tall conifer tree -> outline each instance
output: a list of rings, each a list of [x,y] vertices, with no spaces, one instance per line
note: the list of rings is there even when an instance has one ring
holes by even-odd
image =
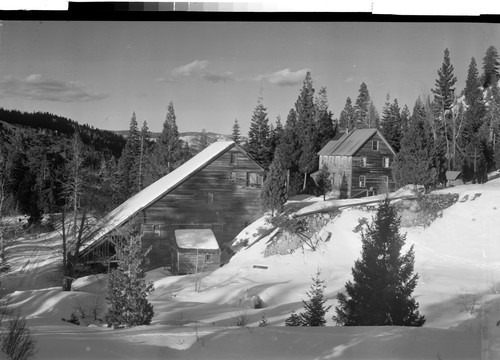
[[[263,98],[261,94],[258,98],[257,105],[254,110],[252,116],[248,135],[247,150],[248,154],[265,168],[268,168],[272,159],[269,146],[270,130],[268,116],[266,107],[263,104]]]
[[[356,261],[352,270],[353,280],[346,283],[346,292],[338,294],[339,305],[335,308],[336,312],[334,319],[337,323],[347,326],[422,326],[425,322],[425,317],[418,312],[419,305],[411,296],[417,284],[418,274],[414,274],[414,255],[413,244],[405,254],[402,250],[407,236],[400,233],[400,220],[395,209],[387,197],[379,206],[377,212],[367,230],[361,234],[363,247],[361,258]]]
[[[304,176],[303,191],[306,188],[307,176],[312,172],[317,169],[318,160],[317,153],[319,149],[318,142],[318,129],[315,121],[316,115],[316,109],[314,105],[314,89],[310,72],[307,72],[298,98],[295,104],[295,108],[297,113],[297,128],[301,130],[297,132],[301,149],[301,154],[299,160],[299,169]]]
[[[355,125],[356,128],[369,128],[369,113],[370,97],[368,89],[366,84],[363,81],[358,91],[358,96],[354,107]]]
[[[323,87],[318,91],[318,95],[315,100],[317,122],[318,132],[318,143],[320,149],[335,136],[337,130],[333,123],[332,117],[333,115],[331,111],[329,110],[327,96],[325,87]]]
[[[499,69],[500,65],[499,60],[499,55],[497,50],[494,46],[490,46],[487,50],[485,55],[483,59],[483,88],[489,87],[495,81],[493,80],[498,80],[499,76]]]
[[[241,138],[240,126],[238,122],[237,118],[235,118],[232,129],[232,140],[238,145],[240,144]]]

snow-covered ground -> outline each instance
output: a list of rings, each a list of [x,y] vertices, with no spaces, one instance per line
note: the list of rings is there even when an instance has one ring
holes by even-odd
[[[313,275],[319,270],[326,281],[329,304],[335,306],[337,294],[351,276],[350,270],[361,251],[360,233],[353,231],[361,217],[371,219],[373,213],[359,208],[346,208],[321,231],[333,234],[327,242],[321,242],[317,250],[298,250],[291,254],[264,257],[268,236],[237,253],[226,266],[203,275],[200,292],[195,293],[195,275],[171,276],[162,268],[149,272],[147,278],[155,283],[155,291],[149,296],[155,311],[152,326],[115,330],[99,326],[76,326],[64,321],[78,307],[103,307],[107,275],[91,276],[74,281],[73,292],[61,292],[59,287],[54,287],[54,271],[57,258],[58,233],[20,240],[11,259],[12,271],[0,279],[2,286],[18,290],[10,295],[12,304],[19,306],[39,340],[38,359],[154,359],[167,358],[190,359],[500,359],[500,294],[500,193],[500,178],[482,185],[464,185],[437,191],[458,194],[461,200],[450,207],[428,227],[402,228],[407,234],[407,246],[415,245],[415,268],[421,277],[414,293],[427,320],[423,328],[380,327],[335,327],[331,318],[334,308],[327,314],[328,326],[321,328],[292,328],[283,326],[285,318],[294,310],[300,311]],[[241,241],[251,244],[269,227],[262,218],[239,234]],[[324,207],[325,203],[319,199],[308,199],[302,203],[290,204],[306,212]],[[364,199],[336,201],[336,205],[347,205]],[[269,327],[257,327],[263,315],[268,321]],[[237,327],[236,322],[244,318],[248,319],[247,327]],[[253,309],[257,298],[264,302],[263,308]],[[471,313],[464,309],[474,304],[476,310]],[[407,195],[402,191],[392,196]]]

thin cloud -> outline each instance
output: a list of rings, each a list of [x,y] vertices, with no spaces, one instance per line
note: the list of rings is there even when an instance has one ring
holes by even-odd
[[[290,70],[291,69],[287,68],[268,74],[258,75],[254,80],[259,81],[265,80],[272,84],[283,87],[288,86],[293,86],[298,85],[302,83],[309,69],[306,68],[295,71]]]
[[[0,79],[0,98],[16,97],[42,101],[71,102],[85,102],[101,100],[109,96],[108,94],[92,93],[88,92],[84,87],[77,82],[66,82],[54,79],[46,78],[39,74],[32,74],[24,79],[19,79],[11,76]]]
[[[205,60],[196,60],[187,64],[179,66],[171,71],[171,77],[160,77],[154,80],[157,82],[179,82],[181,79],[188,78],[215,83],[225,83],[234,81],[238,80],[234,74],[234,73],[228,71],[221,73],[217,73],[210,71],[206,70],[210,63],[209,61]]]
[[[172,70],[172,76],[176,78],[179,77],[187,77],[200,74],[207,66],[209,62],[205,60],[196,60],[192,62],[178,67]]]
[[[235,75],[231,72],[225,72],[221,74],[217,74],[208,72],[200,74],[202,75],[199,76],[204,80],[216,83],[224,82],[228,82],[236,80]]]

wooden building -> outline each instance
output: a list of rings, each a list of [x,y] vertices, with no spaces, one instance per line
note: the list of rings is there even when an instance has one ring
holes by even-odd
[[[343,181],[347,192],[347,197],[359,197],[368,196],[395,190],[395,185],[392,174],[392,164],[394,160],[395,152],[380,132],[376,129],[356,129],[351,132],[343,134],[340,138],[333,139],[322,148],[319,153],[319,168],[321,169],[325,164],[332,175],[332,180],[334,189],[340,189],[343,185]]]
[[[198,273],[204,271],[212,270],[220,267],[221,253],[216,237],[211,229],[179,229],[175,231],[175,244],[170,246],[172,247],[171,256],[172,259],[171,264],[172,272],[178,274]]]
[[[87,234],[88,240],[82,253],[83,259],[92,259],[92,250],[104,247],[102,243],[111,240],[125,226],[134,220],[140,223],[143,247],[153,246],[149,256],[149,268],[164,266],[172,266],[172,247],[175,247],[175,229],[211,229],[220,247],[225,243],[230,241],[245,227],[261,216],[260,195],[264,172],[263,168],[247,155],[244,150],[233,142],[215,142],[175,170],[135,195],[112,211]]]
[[[460,171],[446,171],[446,186],[451,186],[462,185],[464,184],[463,179],[462,172]]]

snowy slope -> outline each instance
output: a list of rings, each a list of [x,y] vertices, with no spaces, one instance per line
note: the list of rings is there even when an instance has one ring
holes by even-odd
[[[89,304],[104,297],[106,275],[81,278],[74,283],[75,292],[63,293],[56,288],[43,288],[41,272],[48,266],[47,261],[34,261],[47,255],[40,248],[29,265],[34,267],[24,273],[23,284],[31,284],[33,276],[38,279],[38,291],[25,286],[10,296],[13,304],[20,305],[40,340],[39,359],[153,359],[157,358],[206,359],[423,359],[479,359],[488,355],[492,359],[500,358],[500,328],[495,325],[500,318],[500,296],[492,293],[500,289],[500,253],[498,212],[500,208],[500,178],[483,185],[465,185],[439,191],[457,193],[464,202],[459,202],[444,210],[442,218],[436,219],[429,227],[403,228],[407,235],[407,246],[414,245],[416,257],[415,269],[421,277],[414,293],[428,322],[423,328],[372,327],[346,328],[332,326],[333,308],[327,316],[328,326],[324,328],[290,328],[281,326],[292,311],[301,309],[313,275],[319,269],[327,284],[328,304],[335,305],[337,293],[351,276],[350,270],[361,251],[360,233],[353,231],[361,217],[371,219],[373,212],[348,207],[322,230],[333,233],[329,241],[321,243],[317,251],[298,250],[291,254],[263,257],[268,237],[237,253],[226,266],[202,276],[200,293],[194,292],[195,275],[169,276],[166,270],[158,269],[148,273],[148,278],[155,283],[155,292],[150,296],[155,312],[152,326],[115,331],[100,327],[79,327],[61,321],[61,317],[68,317],[78,303]],[[250,244],[269,226],[261,219],[240,234],[241,241]],[[476,311],[471,314],[465,311],[461,296],[465,293],[476,294]],[[28,255],[38,239],[24,239],[18,246]],[[235,328],[236,320],[248,317],[248,328]],[[270,326],[266,328],[255,327],[264,314]],[[300,211],[307,211],[325,206],[321,201]],[[253,309],[258,298],[263,301],[264,308]],[[44,264],[38,271],[35,264]]]

